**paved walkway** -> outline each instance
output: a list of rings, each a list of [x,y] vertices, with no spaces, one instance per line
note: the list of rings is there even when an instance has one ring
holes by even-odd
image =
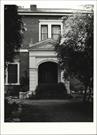
[[[83,103],[82,100],[77,99],[59,100],[46,100],[27,100],[29,99],[23,100],[18,99],[14,99],[12,100],[19,104],[19,108],[18,111],[14,111],[12,114],[13,122],[19,121],[20,122],[92,122],[93,120],[93,107],[92,103]]]
[[[27,105],[42,105],[49,104],[47,105],[52,104],[64,104],[71,103],[82,102],[82,99],[35,99],[37,100],[33,99],[35,100],[23,99],[15,99],[13,100],[17,103],[19,103]]]
[[[22,106],[21,119],[20,117],[22,123],[23,122],[91,122],[93,121],[92,112],[92,106],[91,106],[87,104],[85,104],[82,102],[74,100],[22,100]]]

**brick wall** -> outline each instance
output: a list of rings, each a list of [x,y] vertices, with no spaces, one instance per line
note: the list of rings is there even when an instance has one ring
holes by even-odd
[[[23,41],[22,46],[21,48],[25,48],[25,49],[29,47],[29,44],[32,40],[32,43],[35,43],[39,41],[39,19],[48,19],[46,20],[53,19],[61,19],[61,17],[55,16],[22,16],[22,21],[24,22],[25,26],[27,29],[28,30],[24,32],[24,37]]]
[[[20,54],[20,75],[21,77],[26,75],[28,77],[29,76],[28,72],[29,68],[29,53],[27,52],[23,52],[21,53]]]
[[[29,44],[32,40],[33,43],[38,42],[39,38],[39,27],[38,18],[34,18],[30,16],[26,16],[25,18],[25,15],[22,19],[24,23],[26,28],[27,28],[27,31],[24,32],[24,36],[22,48],[26,48],[29,47]]]
[[[22,88],[22,90],[27,91],[29,90],[29,53],[27,52],[23,52],[21,53],[20,54],[20,81]]]
[[[7,93],[10,93],[8,94],[14,96],[19,94],[19,91],[28,91],[29,89],[29,53],[27,52],[24,52],[17,54],[15,58],[18,60],[19,58],[20,67],[19,71],[21,72],[19,72],[20,76],[19,74],[20,80],[19,78],[20,84],[21,85],[5,85],[5,93],[9,92]]]
[[[25,49],[29,47],[29,43],[31,42],[31,39],[33,43],[35,43],[39,41],[39,19],[60,19],[60,18],[52,16],[51,17],[45,16],[39,16],[35,17],[34,15],[34,17],[30,16],[22,16],[22,19],[24,23],[26,28],[27,28],[27,31],[24,32],[24,37],[23,42],[21,48],[21,49]],[[24,84],[26,84],[26,87],[24,86],[27,92],[27,90],[29,90],[29,53],[27,52],[23,52],[19,54],[16,57],[17,61],[18,59],[20,63],[20,85],[12,85],[14,86],[9,85],[5,85],[5,94],[8,90],[10,95],[10,93],[13,95],[17,95],[20,93],[18,92],[22,90],[20,89],[24,87],[21,87],[21,83],[22,85],[24,81]],[[27,83],[28,81],[28,84],[25,83]]]

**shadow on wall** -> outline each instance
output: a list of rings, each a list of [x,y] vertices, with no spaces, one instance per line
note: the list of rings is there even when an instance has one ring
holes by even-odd
[[[29,78],[27,76],[23,76],[22,78],[21,76],[20,82],[21,86],[20,84],[20,90],[21,92],[25,92],[29,90]]]

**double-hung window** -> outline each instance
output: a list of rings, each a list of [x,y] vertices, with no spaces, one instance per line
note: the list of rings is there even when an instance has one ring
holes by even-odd
[[[57,40],[61,32],[61,26],[59,25],[52,25],[51,29],[52,31],[52,39]]]
[[[41,40],[46,40],[48,37],[48,25],[41,25]]]
[[[47,39],[50,38],[51,40],[51,38],[55,40],[57,40],[60,34],[62,34],[63,29],[63,25],[62,20],[48,20],[50,19],[44,20],[40,19],[39,22],[39,41],[41,41],[42,39],[42,41]]]
[[[7,74],[7,78],[6,83],[12,85],[13,84],[17,84],[15,85],[19,84],[19,63],[8,63]]]

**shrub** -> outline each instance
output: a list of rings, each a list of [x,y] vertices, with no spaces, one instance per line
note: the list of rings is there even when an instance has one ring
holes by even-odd
[[[81,93],[85,88],[82,82],[78,79],[74,77],[72,78],[71,78],[70,82],[70,86],[71,90],[72,90],[78,93],[79,91]]]
[[[6,94],[8,96],[19,96],[20,86],[8,86]]]
[[[5,121],[6,122],[7,122],[12,119],[12,113],[13,111],[17,111],[18,109],[18,104],[16,104],[16,103],[11,101],[11,97],[10,99],[5,99],[4,105],[4,109],[5,117],[4,115]]]

